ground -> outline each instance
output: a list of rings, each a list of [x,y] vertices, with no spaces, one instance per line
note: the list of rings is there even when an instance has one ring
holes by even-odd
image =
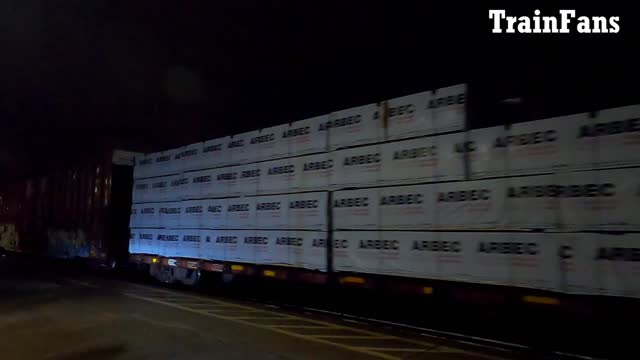
[[[37,266],[37,260],[17,261],[4,259],[0,265],[0,332],[4,335],[0,355],[1,359],[90,359],[307,359],[500,359],[506,357],[491,350],[469,347],[443,339],[400,333],[363,324],[307,313],[297,313],[263,305],[201,295],[191,292],[103,277],[92,274],[64,271]]]

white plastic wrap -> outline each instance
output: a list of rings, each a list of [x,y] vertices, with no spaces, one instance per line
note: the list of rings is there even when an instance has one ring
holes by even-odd
[[[260,163],[260,174],[259,187],[258,191],[261,193],[267,193],[288,192],[292,185],[296,183],[297,173],[297,162],[295,158],[285,158],[287,159],[282,159],[264,162]]]
[[[182,164],[182,171],[187,171],[201,169],[203,165],[202,162],[202,155],[203,143],[199,142],[185,146],[182,150],[180,156]]]
[[[132,195],[132,202],[137,203],[143,202],[147,202],[150,197],[152,179],[138,179],[134,181]]]
[[[640,105],[623,107],[603,110],[597,113],[596,118],[589,118],[586,114],[574,121],[575,125],[572,132],[574,144],[572,144],[573,154],[569,167],[573,169],[588,169],[629,166],[640,166]]]
[[[185,196],[185,192],[189,191],[189,177],[182,173],[178,175],[170,176],[169,188],[167,192],[165,197],[165,201],[177,201],[182,200]]]
[[[382,171],[379,178],[386,184],[399,183],[411,183],[450,180],[461,180],[464,176],[464,158],[455,151],[455,145],[464,139],[463,134],[449,134],[438,136],[391,142],[380,145],[382,156]]]
[[[634,233],[635,234],[615,235],[601,235],[597,237],[597,242],[594,247],[590,249],[589,258],[592,260],[589,267],[593,269],[597,276],[595,279],[591,278],[591,282],[599,285],[597,293],[603,295],[635,297],[640,297],[640,234]]]
[[[267,231],[254,231],[244,237],[243,241],[245,246],[248,248],[248,255],[247,261],[258,264],[272,264],[276,262],[275,242],[275,238],[270,236]]]
[[[574,294],[597,294],[601,292],[602,288],[602,283],[599,278],[595,259],[597,256],[598,238],[604,235],[593,233],[557,233],[551,235],[557,245],[557,258],[559,262],[559,268],[557,280],[557,287],[558,291]]]
[[[181,207],[179,227],[184,228],[194,228],[207,227],[205,223],[205,217],[206,219],[208,200],[186,200],[181,202]]]
[[[392,99],[386,101],[386,112],[388,119],[388,125],[387,133],[389,139],[399,139],[399,138],[420,136],[432,134],[434,129],[431,117],[431,112],[427,110],[430,97],[430,92],[422,92]]]
[[[640,169],[613,169],[607,170],[576,172],[570,173],[564,178],[568,179],[558,187],[556,196],[560,197],[560,224],[570,230],[640,230],[640,198],[638,194],[640,187]]]
[[[482,178],[502,176],[506,175],[508,149],[504,147],[495,147],[496,139],[504,139],[508,131],[502,126],[493,127],[473,130],[468,133],[467,138],[456,145],[456,150],[463,158],[467,154],[469,169],[472,178],[478,179]]]
[[[169,162],[170,168],[170,174],[178,174],[182,173],[185,169],[185,163],[183,160],[183,155],[185,147],[182,146],[177,148],[169,150],[167,151],[172,154],[172,159],[170,163]]]
[[[203,238],[201,230],[197,229],[184,229],[180,231],[180,239],[178,245],[177,252],[176,256],[180,257],[189,258],[197,258],[201,257],[200,248]]]
[[[384,274],[389,272],[385,271],[383,261],[386,256],[398,261],[399,255],[399,246],[398,242],[384,243],[380,231],[345,231],[343,232],[334,232],[334,269],[337,271],[348,271],[368,273],[379,273]]]
[[[414,185],[412,186],[390,187],[379,189],[378,196],[376,200],[379,213],[379,218],[378,227],[382,229],[428,229],[433,227],[435,222],[434,205],[434,187],[429,185]]]
[[[258,163],[251,163],[253,164],[240,165],[232,168],[237,172],[237,179],[235,182],[231,182],[228,191],[228,195],[253,195],[257,193],[260,179],[261,165]]]
[[[144,204],[137,204],[133,203],[131,207],[130,217],[129,224],[129,228],[131,229],[142,226],[140,223],[141,216],[140,215],[140,211],[143,205]]]
[[[198,198],[200,197],[200,185],[199,181],[203,179],[204,171],[192,171],[183,173],[183,177],[187,179],[185,184],[182,187],[181,192],[182,200]]]
[[[166,202],[158,204],[158,227],[171,228],[176,228],[180,227],[181,213],[182,209],[181,202]]]
[[[254,229],[256,224],[256,212],[255,208],[256,201],[256,197],[243,197],[239,198],[233,198],[227,199],[227,229]]]
[[[291,187],[292,190],[301,190],[305,191],[316,190],[324,190],[328,188],[334,169],[334,161],[332,153],[322,153],[318,154],[296,157],[297,174],[295,183]]]
[[[231,151],[227,149],[227,145],[230,139],[227,137],[210,140],[203,143],[202,157],[201,168],[212,168],[226,165],[230,163],[231,159]]]
[[[268,128],[262,129],[256,134],[250,138],[249,142],[252,150],[255,154],[255,160],[266,160],[288,156],[289,152],[289,143],[288,138],[282,136],[288,131],[289,123],[280,125]]]
[[[467,89],[466,83],[438,89],[430,94],[429,102],[427,106],[427,115],[431,118],[433,129],[433,133],[439,133],[463,130],[465,126],[466,117]]]
[[[361,189],[359,190],[353,190],[337,191],[333,193],[332,202],[333,229],[375,229],[379,227],[380,221],[378,203],[379,189]]]
[[[129,237],[129,246],[128,248],[129,254],[135,254],[142,253],[140,246],[140,241],[138,237],[138,232],[139,230],[134,228],[130,228]]]
[[[158,210],[160,203],[146,203],[141,205],[139,209],[138,220],[138,225],[141,227],[146,227],[148,228],[153,227],[157,227],[159,223],[159,212]]]
[[[333,162],[335,171],[332,174],[331,182],[332,186],[339,187],[366,186],[382,182],[382,160],[381,145],[376,145],[367,146],[341,150],[333,152]]]
[[[466,116],[466,85],[463,84],[409,95],[386,101],[386,107],[388,119],[388,133],[389,139],[396,139],[406,137],[411,137],[463,130],[465,126]]]
[[[329,129],[329,141],[331,150],[343,147],[373,143],[380,141],[383,134],[382,123],[378,111],[378,107],[375,103],[334,112],[329,115],[329,121],[321,128]]]
[[[254,151],[253,147],[250,141],[254,137],[259,136],[259,130],[248,132],[231,136],[227,145],[227,150],[231,152],[230,158],[232,164],[240,164],[248,162],[257,160],[258,156]]]
[[[326,269],[326,260],[327,254],[326,250],[327,233],[316,231],[300,231],[291,230],[287,231],[269,231],[265,233],[273,244],[270,248],[273,252],[272,260],[274,264],[280,264],[297,267],[325,271]]]
[[[133,175],[134,179],[144,178],[147,177],[152,176],[154,158],[154,154],[147,154],[145,155],[136,156],[135,161],[134,171]]]
[[[283,138],[288,140],[289,155],[301,155],[324,151],[328,149],[328,131],[324,128],[329,119],[329,115],[324,115],[291,123],[286,131],[283,135]]]
[[[515,124],[506,132],[506,136],[495,138],[494,147],[507,150],[506,172],[510,175],[547,173],[566,169],[571,156],[571,146],[573,137],[572,130],[573,124],[581,115],[575,115],[527,122]]]
[[[159,249],[157,239],[157,229],[136,229],[138,240],[138,252],[146,254],[159,254]]]
[[[433,181],[438,178],[439,170],[439,164],[438,155],[440,151],[445,151],[445,149],[439,149],[437,142],[437,137],[424,137],[415,139],[386,143],[381,145],[382,159],[382,166],[383,172],[381,177],[388,183],[400,183],[423,182]]]
[[[303,244],[301,239],[289,238],[289,230],[267,230],[263,231],[259,231],[259,235],[266,237],[265,241],[268,243],[268,246],[262,248],[268,250],[268,252],[261,252],[256,255],[256,262],[260,264],[266,264],[289,265],[289,254],[292,249],[288,245],[301,250]]]
[[[167,257],[175,257],[179,256],[179,246],[181,235],[181,231],[176,229],[158,229],[156,237],[157,241],[155,246],[158,252],[156,254]]]
[[[505,201],[503,223],[504,227],[515,230],[524,229],[551,229],[560,227],[560,198],[554,195],[557,184],[563,184],[566,180],[566,176],[558,174],[550,174],[548,175],[531,176],[507,178],[503,180],[505,185],[504,193]]]
[[[156,202],[163,201],[169,201],[175,194],[171,192],[171,183],[177,176],[164,176],[150,179],[149,185],[149,189],[147,193],[146,201],[152,201]]]
[[[227,199],[208,199],[204,201],[205,211],[200,225],[204,228],[215,229],[225,229],[227,226]]]
[[[455,182],[434,184],[434,201],[435,205],[432,209],[435,214],[435,225],[440,229],[472,230],[477,229],[495,229],[501,227],[504,216],[504,183],[502,179],[483,180],[462,182]]]
[[[288,195],[284,194],[282,195],[260,196],[254,198],[255,204],[257,223],[256,229],[286,229],[288,226],[288,209],[287,205]]]
[[[172,151],[164,151],[153,154],[154,158],[152,166],[150,171],[149,176],[163,176],[175,173],[174,172],[174,162],[173,158],[174,154]]]
[[[550,234],[540,233],[477,233],[364,231],[335,232],[334,237],[337,249],[334,265],[337,271],[350,271],[458,281],[467,281],[503,285],[532,287],[549,290],[556,290],[557,265],[555,244]]]
[[[230,237],[236,237],[236,243],[230,243],[225,244],[225,260],[227,261],[236,262],[255,263],[255,250],[250,238],[255,236],[255,230],[231,230],[227,232]]]
[[[473,251],[470,261],[467,265],[469,270],[469,280],[473,282],[525,287],[529,287],[547,290],[557,290],[558,267],[557,250],[556,245],[551,234],[543,233],[477,233],[467,240]]]
[[[211,174],[213,181],[209,186],[206,192],[203,189],[202,197],[219,197],[228,196],[232,193],[232,189],[235,189],[239,175],[240,166],[231,166],[227,167],[219,168],[211,170]]]
[[[310,193],[290,194],[288,196],[287,212],[288,218],[288,229],[301,229],[326,231],[328,218],[327,205],[328,193],[324,192],[314,192]]]
[[[200,254],[201,258],[208,260],[225,261],[225,254],[226,246],[229,245],[235,246],[238,240],[237,237],[222,230],[201,230],[201,235],[204,240],[201,244],[200,249]]]
[[[203,198],[227,196],[228,184],[226,178],[233,175],[222,175],[228,173],[228,168],[217,168],[215,169],[210,169],[196,172],[192,179],[192,183],[198,194],[198,198]]]

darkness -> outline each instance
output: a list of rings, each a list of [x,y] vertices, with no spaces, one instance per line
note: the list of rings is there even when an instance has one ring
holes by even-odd
[[[7,178],[38,172],[43,166],[72,152],[84,152],[108,145],[139,151],[153,151],[297,120],[353,106],[463,82],[470,84],[473,101],[473,127],[559,115],[640,102],[636,87],[640,77],[637,66],[638,15],[632,6],[601,3],[591,10],[585,3],[565,4],[560,8],[575,8],[578,15],[620,16],[621,33],[593,35],[493,35],[487,9],[506,8],[508,13],[531,16],[534,9],[557,15],[557,9],[539,2],[515,6],[508,2],[386,1],[320,1],[316,2],[284,1],[157,1],[71,0],[67,1],[7,0],[0,4],[1,83],[0,88],[0,177]],[[524,104],[518,112],[506,110],[498,100],[522,96]]]

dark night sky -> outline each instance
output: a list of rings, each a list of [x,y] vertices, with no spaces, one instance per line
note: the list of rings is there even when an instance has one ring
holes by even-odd
[[[542,117],[640,102],[636,86],[640,77],[637,68],[638,12],[631,8],[606,3],[591,9],[581,2],[561,8],[575,8],[579,15],[620,15],[622,32],[616,35],[500,36],[491,34],[488,8],[504,8],[495,2],[395,1],[218,1],[4,0],[0,6],[0,40],[3,50],[0,59],[0,168],[5,178],[23,171],[15,163],[30,166],[45,148],[50,155],[63,148],[83,149],[103,140],[136,150],[155,150],[291,121],[440,86],[469,82],[476,100],[476,126],[499,123],[506,114],[493,104],[507,97],[524,96],[528,117]],[[535,8],[555,14],[558,10],[538,4],[505,7],[509,13],[531,16]]]

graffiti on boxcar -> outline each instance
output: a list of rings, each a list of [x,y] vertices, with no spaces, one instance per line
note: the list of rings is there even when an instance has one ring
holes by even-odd
[[[53,228],[49,228],[47,232],[48,250],[49,255],[62,258],[89,257],[91,250],[85,231],[83,229],[75,228],[67,229]]]
[[[0,223],[0,250],[11,251],[17,251],[18,249],[19,238],[18,233],[16,230],[15,224],[9,223]]]

